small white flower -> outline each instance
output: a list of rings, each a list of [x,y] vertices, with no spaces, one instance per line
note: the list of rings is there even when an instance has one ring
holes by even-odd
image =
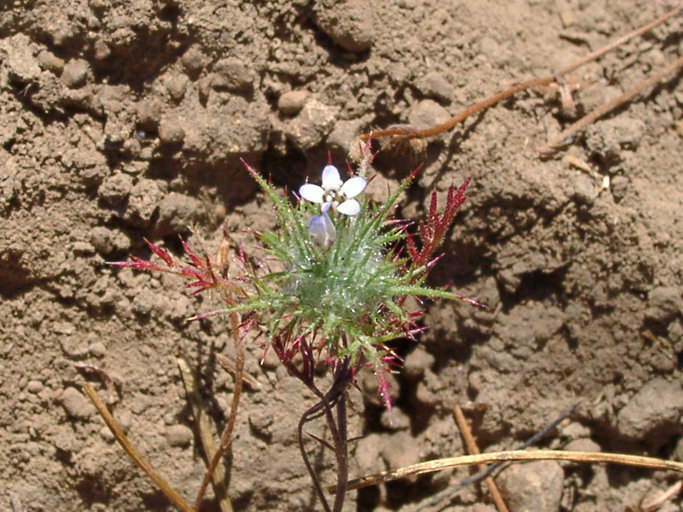
[[[348,216],[356,216],[360,211],[360,205],[358,201],[353,198],[360,194],[366,186],[367,182],[363,177],[357,176],[352,177],[345,182],[341,181],[339,172],[335,166],[327,165],[322,172],[322,186],[307,183],[301,186],[299,190],[299,195],[306,200],[312,202],[321,204],[321,210],[326,213],[331,206],[337,211]]]
[[[336,236],[336,230],[326,211],[319,216],[313,216],[309,222],[308,229],[310,237],[314,244],[324,248],[328,248],[334,240]]]

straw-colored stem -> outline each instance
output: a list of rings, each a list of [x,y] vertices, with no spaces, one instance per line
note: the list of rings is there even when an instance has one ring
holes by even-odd
[[[649,23],[640,27],[581,58],[549,76],[534,78],[524,82],[516,84],[477,103],[470,106],[445,122],[435,126],[421,130],[417,130],[409,126],[401,126],[365,133],[359,136],[363,140],[367,140],[385,137],[396,137],[400,140],[405,140],[430,137],[449,130],[472,115],[524,90],[553,83],[565,75],[615,49],[632,38],[642,35],[670,19],[681,11],[681,7],[676,7],[664,15]]]
[[[166,481],[160,476],[153,469],[133,446],[127,438],[93,388],[88,382],[83,382],[82,387],[85,392],[108,427],[111,431],[117,441],[128,455],[148,476],[176,507],[183,512],[196,512],[176,491],[172,489]]]
[[[571,125],[551,140],[537,150],[538,155],[543,158],[552,155],[560,148],[568,143],[571,139],[573,135],[581,130],[591,123],[615,109],[645,89],[657,83],[673,71],[683,66],[683,57],[680,57],[672,62],[663,69],[637,84],[625,92],[602,105],[598,107],[582,118]]]
[[[410,476],[434,472],[459,466],[464,466],[495,463],[496,462],[513,462],[547,460],[560,460],[584,463],[605,463],[640,467],[652,469],[667,470],[683,473],[683,463],[642,456],[630,455],[617,453],[544,450],[537,450],[533,451],[507,451],[486,453],[477,455],[467,455],[424,462],[355,479],[349,481],[347,491],[378,484]],[[336,486],[330,486],[327,491],[334,492]]]
[[[471,433],[464,415],[460,407],[456,404],[453,408],[454,417],[463,437],[468,450],[471,454],[476,455],[480,454],[480,451]],[[485,481],[498,512],[509,512],[509,511],[492,477],[490,476],[486,476]],[[482,463],[477,465],[480,471],[485,469],[486,465]]]
[[[205,454],[208,461],[212,460],[217,450],[214,443],[208,415],[203,405],[198,389],[195,377],[188,364],[183,358],[178,358],[177,362],[186,391],[188,399],[191,405],[200,440]],[[221,512],[232,512],[233,510],[229,495],[225,483],[225,474],[223,466],[219,463],[214,471],[211,475],[211,481]]]
[[[235,379],[233,397],[230,413],[225,427],[222,433],[219,447],[218,448],[211,459],[195,501],[195,508],[198,510],[209,482],[220,460],[230,447],[232,440],[232,433],[234,428],[243,382],[243,378],[245,358],[243,340],[239,330],[240,320],[239,315],[233,312],[229,315],[233,337],[236,343],[236,355],[235,364],[236,370],[234,376]]]

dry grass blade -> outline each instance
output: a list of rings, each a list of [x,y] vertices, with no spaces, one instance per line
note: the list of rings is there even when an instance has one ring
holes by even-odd
[[[220,445],[211,459],[200,488],[195,499],[195,509],[199,510],[202,499],[214,472],[220,461],[221,457],[225,454],[232,444],[232,434],[234,427],[244,379],[245,352],[243,338],[240,331],[240,316],[234,312],[229,314],[231,332],[235,341],[236,355],[234,370],[234,390],[230,413],[224,429],[221,435]],[[229,244],[229,235],[227,227],[223,228],[223,239],[220,245],[216,259],[216,266],[227,276],[229,269],[229,261],[227,257],[227,248]],[[226,290],[226,302],[231,304],[230,292]]]
[[[538,77],[512,86],[468,107],[445,122],[435,126],[421,130],[405,125],[391,127],[387,129],[374,131],[362,134],[358,137],[363,140],[367,140],[390,137],[390,145],[397,145],[408,140],[429,138],[451,129],[472,115],[488,108],[505,99],[525,90],[555,83],[569,73],[615,49],[629,40],[645,33],[675,16],[681,11],[682,7],[677,6],[662,16],[651,22],[642,26],[568,65],[551,75],[543,77]],[[627,97],[620,102],[627,101]]]
[[[481,454],[472,435],[464,415],[460,407],[456,404],[453,408],[453,414],[467,446],[468,451],[472,454],[476,455]],[[508,509],[492,477],[486,476],[485,481],[498,512],[508,512]],[[486,467],[486,464],[478,464],[478,469],[483,471]]]
[[[155,472],[153,468],[146,462],[129,441],[93,388],[88,382],[84,382],[81,386],[111,431],[117,441],[128,455],[149,477],[177,508],[183,512],[197,512],[174,490],[173,490],[165,480]]]
[[[683,488],[683,480],[679,480],[658,497],[652,501],[642,506],[642,512],[653,512],[663,504],[667,501],[679,494]]]
[[[683,67],[683,57],[680,57],[661,70],[650,77],[640,82],[628,90],[604,104],[598,107],[563,131],[550,141],[536,151],[542,159],[550,156],[563,146],[567,145],[575,134],[591,123],[615,109],[645,89],[656,84],[672,72]]]
[[[227,372],[236,377],[237,371],[237,367],[235,361],[220,353],[215,353],[216,360],[223,369]],[[247,372],[243,372],[243,377],[244,383],[248,385],[253,390],[258,390],[262,389],[262,386],[258,380]]]
[[[186,391],[189,402],[190,402],[202,445],[208,461],[212,460],[217,450],[214,443],[211,431],[209,419],[201,400],[194,375],[186,361],[178,357],[177,362]],[[225,474],[223,466],[219,463],[211,476],[211,480],[218,501],[221,512],[232,512],[233,509],[225,483]]]
[[[424,462],[354,479],[349,481],[347,490],[353,490],[415,475],[430,473],[459,466],[464,466],[495,463],[496,462],[510,462],[548,460],[560,460],[584,463],[605,463],[640,467],[652,469],[667,470],[683,473],[683,463],[648,457],[614,453],[592,452],[580,452],[552,450],[535,450],[533,451],[510,451],[494,452],[476,455],[469,455]],[[329,485],[328,492],[334,492],[335,487]]]

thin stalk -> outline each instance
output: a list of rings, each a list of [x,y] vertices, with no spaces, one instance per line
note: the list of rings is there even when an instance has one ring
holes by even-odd
[[[239,330],[240,320],[239,315],[235,312],[229,313],[232,333],[236,343],[235,375],[233,398],[230,413],[225,427],[222,433],[219,447],[218,448],[211,459],[200,488],[195,499],[194,508],[198,511],[205,492],[215,470],[222,457],[230,447],[232,442],[232,434],[236,418],[238,406],[243,384],[243,378],[245,357],[243,340]]]
[[[536,150],[540,158],[546,158],[554,154],[563,146],[567,145],[575,133],[581,130],[586,126],[615,109],[645,89],[657,83],[673,71],[683,67],[683,57],[679,57],[657,73],[642,81],[618,96],[598,107],[582,118],[571,125],[551,140]]]
[[[350,381],[350,371],[348,365],[348,357],[334,370],[334,381],[329,391],[325,395],[310,382],[304,381],[308,388],[317,395],[320,401],[309,409],[302,415],[298,427],[298,437],[299,447],[307,469],[313,481],[314,486],[323,506],[325,512],[341,512],[345,497],[348,473],[347,422],[344,395]],[[335,487],[335,500],[332,507],[330,507],[306,452],[303,440],[303,428],[305,424],[324,415],[333,440],[333,448],[335,453],[337,465],[337,483]],[[332,407],[336,408],[336,421],[332,411]]]
[[[469,452],[475,455],[480,454],[480,451],[472,435],[464,415],[460,407],[456,404],[452,409],[454,417],[462,435]],[[492,477],[486,476],[485,481],[498,512],[509,512],[509,511]],[[477,468],[481,471],[487,467],[483,464],[479,464]]]
[[[606,452],[588,452],[553,450],[517,451],[513,450],[447,458],[424,462],[355,479],[348,481],[347,491],[375,485],[410,476],[430,473],[461,466],[465,466],[503,462],[515,462],[545,460],[559,460],[586,463],[599,463],[614,464],[662,470],[667,470],[683,473],[683,463],[650,457]],[[334,492],[334,487],[328,487],[328,491]]]
[[[145,473],[177,508],[183,512],[196,512],[160,475],[159,476],[129,441],[93,388],[88,382],[83,382],[82,387],[85,392],[108,427],[110,429],[116,440],[136,465],[142,469]]]
[[[540,86],[548,85],[567,74],[613,50],[630,39],[642,35],[668,20],[680,12],[683,7],[676,7],[657,19],[615,40],[595,51],[590,53],[549,76],[534,78],[524,82],[516,84],[467,108],[443,123],[423,130],[418,130],[410,126],[397,126],[384,130],[374,131],[362,134],[359,138],[366,141],[383,137],[396,137],[400,141],[434,136],[450,129],[470,116],[524,90]]]
[[[183,358],[178,358],[177,362],[186,391],[186,394],[191,405],[198,431],[200,440],[206,456],[209,461],[214,457],[216,450],[211,431],[208,415],[202,403],[195,377],[188,364]],[[233,510],[230,498],[225,483],[225,473],[222,465],[218,464],[212,475],[211,481],[221,512],[232,512]]]

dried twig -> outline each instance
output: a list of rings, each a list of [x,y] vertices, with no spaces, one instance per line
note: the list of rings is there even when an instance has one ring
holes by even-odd
[[[127,438],[93,388],[88,382],[83,382],[82,387],[85,392],[111,431],[117,441],[128,455],[148,476],[176,507],[183,512],[196,512],[175,490],[174,491],[162,477],[158,475],[150,465],[143,458],[130,442]]]
[[[541,147],[536,150],[541,158],[549,157],[562,147],[570,143],[574,134],[581,130],[586,126],[624,103],[645,89],[657,83],[673,71],[683,67],[683,57],[679,57],[663,69],[637,84],[628,90],[604,104],[598,107],[582,118],[571,125],[551,140]]]
[[[215,353],[216,360],[223,369],[235,377],[237,373],[237,369],[235,361],[224,355],[220,353]],[[250,374],[246,372],[243,372],[243,379],[245,384],[246,384],[254,390],[258,390],[262,389],[262,386],[258,380]]]
[[[453,413],[464,440],[470,453],[475,455],[480,454],[480,452],[472,435],[467,424],[465,417],[460,407],[456,404],[453,408]],[[498,512],[508,512],[508,509],[492,477],[486,476],[485,481]],[[486,467],[484,463],[478,465],[478,469],[482,472]]]
[[[232,404],[226,425],[221,435],[220,445],[211,459],[200,488],[195,499],[195,509],[199,509],[204,493],[221,458],[231,446],[232,440],[232,434],[236,418],[243,382],[245,355],[243,339],[240,330],[240,317],[238,313],[232,312],[229,317],[232,335],[235,341],[236,349],[235,369],[234,376],[235,380]],[[229,263],[226,249],[229,239],[227,228],[223,228],[223,240],[218,251],[216,266],[226,276],[229,269]],[[227,296],[227,302],[231,303],[231,297]],[[226,295],[231,294],[226,289]]]
[[[465,109],[447,121],[433,127],[420,130],[404,125],[396,126],[383,130],[374,131],[362,134],[358,137],[363,140],[368,140],[386,137],[392,137],[398,143],[408,141],[412,139],[421,139],[437,135],[450,129],[474,114],[488,108],[505,99],[527,89],[557,83],[558,77],[563,77],[569,73],[613,50],[630,39],[642,35],[668,20],[680,12],[681,7],[677,6],[659,18],[615,40],[595,51],[590,53],[549,76],[535,78],[512,86]]]
[[[193,413],[203,448],[208,461],[212,460],[216,453],[216,449],[211,431],[209,419],[201,400],[194,375],[186,361],[182,358],[178,358],[177,362],[186,391],[187,396],[192,408]],[[219,463],[211,476],[211,481],[222,512],[232,512],[233,508],[230,499],[225,483],[225,474],[223,466]]]
[[[354,479],[349,481],[347,490],[352,490],[379,484],[409,476],[429,473],[460,466],[487,464],[498,462],[532,461],[543,460],[562,460],[583,463],[605,463],[675,471],[683,474],[683,463],[655,458],[617,453],[597,452],[587,452],[552,450],[535,450],[533,451],[507,451],[486,453],[477,455],[467,455],[424,462]],[[334,492],[334,487],[330,486],[327,491]]]
[[[639,510],[642,512],[653,512],[663,504],[670,499],[674,497],[682,491],[683,487],[683,480],[679,480],[659,496],[652,501],[648,503],[643,505]]]
[[[109,405],[115,404],[117,400],[116,387],[121,385],[117,378],[111,376],[106,370],[94,364],[83,362],[76,362],[74,366],[85,371],[91,371],[96,373],[101,379],[104,384],[107,391],[107,398],[106,400]]]

